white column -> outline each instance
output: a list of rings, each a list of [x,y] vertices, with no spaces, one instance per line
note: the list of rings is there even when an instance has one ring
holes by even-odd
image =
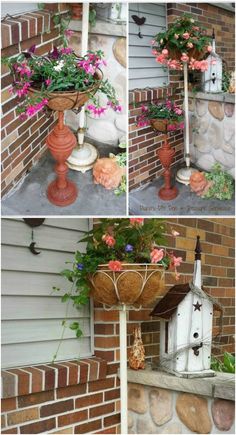
[[[184,62],[184,102],[185,122],[185,157],[186,165],[189,169],[190,165],[190,158],[189,139],[189,117],[188,98],[188,67],[187,62]]]
[[[121,434],[127,434],[128,427],[127,420],[128,409],[127,388],[128,390],[127,381],[127,314],[126,307],[124,304],[119,312],[120,340],[120,392],[121,414]]]
[[[83,3],[82,25],[81,40],[81,54],[82,58],[87,52],[88,48],[88,41],[89,21],[89,3]],[[83,106],[79,115],[79,128],[83,130],[85,123],[85,107]],[[84,141],[84,132],[79,130],[78,135],[78,145],[82,145]]]

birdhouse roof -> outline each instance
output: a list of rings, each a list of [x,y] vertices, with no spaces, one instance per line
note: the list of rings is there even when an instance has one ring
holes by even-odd
[[[154,308],[150,315],[151,316],[156,316],[165,319],[169,319],[175,311],[177,307],[190,291],[192,291],[189,283],[185,284],[181,284],[173,286],[166,294],[157,304]],[[208,294],[207,295],[208,300],[212,301],[213,307],[218,311],[222,311],[222,305]],[[205,298],[206,294],[202,289],[197,289]]]
[[[180,302],[182,301],[191,289],[190,288],[189,284],[188,283],[186,284],[180,284],[173,286],[161,300],[157,304],[153,310],[150,315],[153,316],[157,316],[165,319],[169,319],[175,311]]]

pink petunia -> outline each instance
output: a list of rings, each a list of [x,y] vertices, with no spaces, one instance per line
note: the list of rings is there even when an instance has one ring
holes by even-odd
[[[164,251],[165,250],[161,249],[154,248],[150,254],[151,259],[151,263],[157,263],[161,261],[163,259],[164,255]]]
[[[46,79],[45,82],[48,87],[51,83],[53,81],[50,79]]]
[[[122,269],[122,263],[120,261],[116,260],[111,260],[110,262],[109,260],[108,267],[109,269],[113,271],[121,271]]]
[[[173,255],[172,254],[171,263],[173,267],[179,267],[183,260],[182,261],[182,257],[176,257]]]
[[[69,37],[73,35],[74,33],[74,31],[67,29],[64,31],[64,35],[67,37]]]

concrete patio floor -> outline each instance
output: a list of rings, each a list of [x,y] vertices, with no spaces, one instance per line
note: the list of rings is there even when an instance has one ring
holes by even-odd
[[[55,215],[84,216],[109,216],[114,215],[121,216],[126,214],[126,194],[116,196],[113,191],[107,190],[100,185],[93,184],[92,170],[88,171],[84,174],[76,171],[68,170],[68,177],[77,184],[79,190],[79,194],[74,204],[66,207],[56,207],[47,200],[46,191],[48,185],[55,177],[53,170],[55,163],[53,159],[48,152],[25,178],[20,186],[13,191],[7,197],[2,199],[2,216],[8,216],[19,215],[23,216],[32,215],[42,216]],[[116,153],[121,151],[118,147],[106,146],[100,146],[96,144],[101,157],[108,156],[110,152]]]
[[[163,184],[163,178],[159,176],[159,178],[142,186],[141,187],[130,192],[129,197],[129,213],[132,215],[151,215],[149,216],[159,215],[163,216],[167,215],[176,216],[174,215],[189,216],[203,215],[206,216],[215,215],[220,216],[229,215],[234,216],[235,210],[235,203],[234,199],[221,201],[216,199],[203,199],[195,195],[195,193],[191,192],[189,187],[178,182],[175,182],[180,194],[173,200],[169,201],[164,201],[160,199],[157,193]],[[178,168],[173,171],[175,174]]]

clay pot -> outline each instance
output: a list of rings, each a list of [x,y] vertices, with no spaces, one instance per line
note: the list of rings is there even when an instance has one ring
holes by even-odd
[[[195,192],[198,196],[201,196],[205,190],[206,186],[208,185],[208,181],[207,181],[203,172],[195,172],[191,175],[190,180],[190,185],[191,191]]]
[[[94,183],[96,184],[100,184],[109,190],[117,188],[120,185],[121,181],[123,175],[125,175],[125,168],[122,168],[119,166],[114,158],[100,158],[102,159],[98,159],[93,168]]]
[[[69,109],[79,108],[83,106],[93,94],[95,94],[99,87],[103,76],[101,71],[99,69],[95,74],[96,83],[84,91],[78,92],[80,91],[69,91],[59,92],[61,91],[48,92],[47,96],[48,100],[48,104],[47,105],[51,110],[58,111],[71,110]],[[29,94],[40,94],[40,91],[32,87],[29,90]]]
[[[163,267],[155,264],[130,264],[122,263],[122,270],[114,272],[109,269],[107,264],[99,266],[97,271],[88,277],[91,284],[91,294],[94,299],[99,302],[110,306],[124,304],[139,306],[146,306],[155,301],[157,297],[161,296],[165,293],[164,284],[164,272]]]
[[[80,20],[82,19],[83,11],[83,4],[81,3],[67,3],[69,4],[72,11],[72,16],[71,18],[76,20]]]

